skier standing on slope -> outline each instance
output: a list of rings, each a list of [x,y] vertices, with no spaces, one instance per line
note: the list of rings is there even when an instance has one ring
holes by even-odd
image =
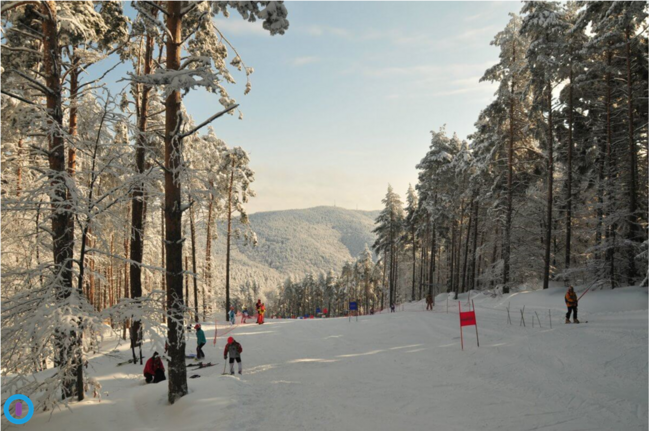
[[[237,361],[238,365],[238,374],[242,375],[241,353],[243,349],[239,343],[235,341],[233,337],[229,337],[226,345],[224,349],[224,361],[229,357],[230,369],[230,374],[233,375],[234,373],[234,362]]]
[[[577,296],[574,290],[573,286],[569,286],[567,293],[565,295],[565,302],[568,309],[565,322],[566,324],[570,323],[570,316],[573,311],[573,323],[580,323],[577,317],[577,311],[578,301]]]
[[[205,355],[203,351],[202,352],[202,347],[207,343],[206,338],[204,332],[201,328],[201,324],[197,324],[196,323],[195,328],[197,332],[197,354],[196,358],[197,360],[205,358]]]
[[[249,315],[248,316],[248,311],[246,307],[244,307],[242,311],[241,323],[244,324],[246,323],[246,319],[248,319]]]
[[[390,306],[391,313],[394,312],[395,312],[395,304],[393,303],[391,303]]]
[[[143,372],[145,377],[146,383],[157,383],[166,380],[164,366],[158,352],[154,352],[153,356],[149,359],[147,361]]]
[[[259,313],[258,322],[259,324],[263,324],[264,323],[265,305],[262,303],[259,309]]]
[[[228,314],[231,325],[235,325],[235,311],[234,306],[231,306]]]
[[[431,295],[429,293],[426,298],[426,303],[427,305],[426,310],[433,310],[433,300]]]

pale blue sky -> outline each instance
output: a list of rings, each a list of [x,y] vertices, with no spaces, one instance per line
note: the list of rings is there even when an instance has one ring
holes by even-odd
[[[478,114],[489,102],[495,90],[494,84],[478,82],[486,68],[498,61],[498,50],[489,43],[508,21],[508,13],[521,9],[520,2],[288,2],[290,27],[284,36],[268,36],[259,23],[247,23],[234,11],[230,19],[219,19],[219,27],[235,46],[247,65],[256,68],[252,77],[253,89],[249,95],[243,96],[245,81],[243,74],[233,74],[239,83],[228,90],[241,105],[244,121],[228,116],[213,123],[218,135],[231,146],[241,146],[249,152],[256,179],[253,189],[259,194],[248,205],[250,212],[331,205],[354,209],[373,210],[379,208],[389,182],[403,198],[409,184],[417,181],[416,165],[427,151],[430,141],[430,131],[446,124],[449,132],[457,131],[462,139],[471,133]],[[184,102],[197,123],[220,109],[217,96],[197,91],[185,97]]]

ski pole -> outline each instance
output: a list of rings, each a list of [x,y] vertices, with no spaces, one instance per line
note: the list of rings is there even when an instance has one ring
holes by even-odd
[[[587,290],[585,290],[577,300],[577,302],[591,289],[591,285]]]
[[[224,360],[224,366],[223,373],[221,374],[226,374],[226,360]]]

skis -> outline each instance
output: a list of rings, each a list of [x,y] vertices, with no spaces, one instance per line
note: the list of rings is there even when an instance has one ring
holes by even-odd
[[[133,359],[129,359],[128,361],[120,362],[116,364],[116,366],[120,366],[128,364],[134,363],[138,360],[134,361]]]
[[[200,369],[209,367],[217,365],[211,362],[205,363],[200,362],[199,363],[191,364],[186,364],[187,368],[197,367],[194,369]]]

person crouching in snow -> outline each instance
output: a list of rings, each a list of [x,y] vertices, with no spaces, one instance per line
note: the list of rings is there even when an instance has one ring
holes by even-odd
[[[230,374],[233,375],[234,373],[234,362],[236,361],[238,364],[238,372],[241,376],[242,372],[241,353],[243,349],[239,343],[235,341],[233,337],[229,337],[226,345],[224,349],[224,361],[229,357],[230,369]]]
[[[577,317],[577,309],[578,301],[577,296],[574,290],[573,286],[569,286],[567,293],[565,295],[565,302],[568,309],[565,322],[566,324],[570,323],[570,316],[573,311],[573,323],[580,323]]]
[[[149,359],[147,361],[145,365],[144,372],[146,383],[157,383],[166,380],[164,366],[158,352],[154,352],[153,356]]]
[[[197,360],[205,358],[205,354],[202,350],[202,348],[207,342],[204,332],[201,328],[201,324],[196,324],[194,328],[195,328],[197,336],[197,353],[196,358]]]

